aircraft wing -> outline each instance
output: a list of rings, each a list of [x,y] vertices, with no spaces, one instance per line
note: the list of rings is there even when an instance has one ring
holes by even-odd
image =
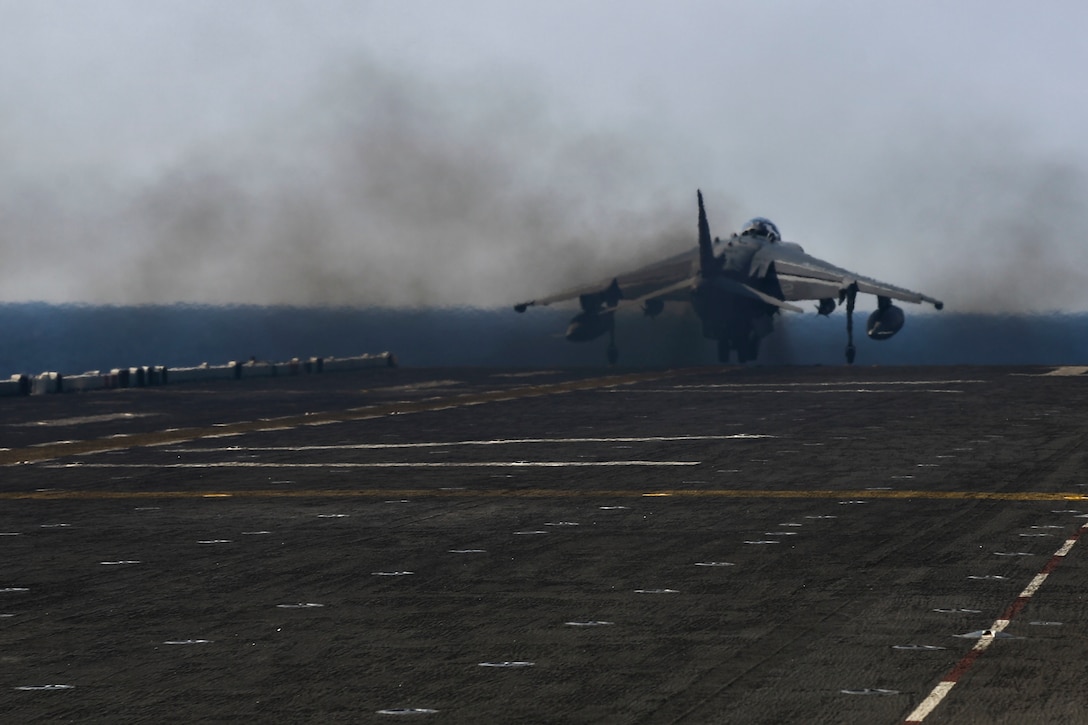
[[[765,246],[753,259],[751,271],[753,276],[763,277],[773,268],[776,275],[785,300],[815,300],[839,297],[841,292],[852,284],[857,284],[858,292],[913,303],[931,303],[939,310],[944,306],[941,301],[929,296],[854,273],[804,253],[798,246],[788,243]]]
[[[540,297],[514,305],[520,311],[530,306],[542,306],[579,298],[583,295],[601,293],[616,285],[620,294],[618,298],[627,301],[644,301],[652,299],[669,300],[690,300],[688,291],[693,274],[693,266],[697,258],[697,250],[690,250],[619,275],[576,287],[544,297]]]

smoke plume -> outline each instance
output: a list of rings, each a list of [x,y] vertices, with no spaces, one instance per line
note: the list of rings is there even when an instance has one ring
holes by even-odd
[[[127,304],[182,302],[412,307],[505,305],[563,288],[692,244],[694,190],[661,190],[653,182],[662,160],[618,129],[607,133],[557,124],[544,98],[502,82],[436,85],[362,62],[309,91],[279,116],[258,120],[243,133],[207,138],[146,178],[119,178],[101,169],[75,169],[67,189],[6,179],[0,251],[9,262],[0,271],[2,297]]]
[[[0,300],[118,304],[235,304],[414,308],[436,306],[499,307],[628,269],[695,243],[694,189],[705,192],[714,234],[725,236],[745,217],[767,214],[810,253],[846,268],[943,299],[949,311],[1003,313],[1088,310],[1088,287],[1080,260],[1088,225],[1088,167],[1080,143],[1081,9],[1053,8],[1053,15],[1012,8],[970,8],[925,2],[908,8],[831,2],[816,8],[679,2],[630,13],[623,3],[521,5],[481,0],[453,9],[409,4],[274,0],[57,3],[9,3],[0,35]]]

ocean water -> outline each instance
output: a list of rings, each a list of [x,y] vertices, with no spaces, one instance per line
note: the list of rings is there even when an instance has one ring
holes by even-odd
[[[315,356],[344,356],[390,351],[405,366],[463,366],[523,367],[604,365],[606,338],[579,344],[566,342],[562,335],[575,310],[538,308],[519,315],[511,309],[379,309],[172,305],[136,307],[0,303],[0,376],[55,371],[67,374],[139,365],[183,366],[251,359],[278,361]],[[916,314],[906,305],[907,323],[894,339],[877,343],[864,337],[864,321],[869,310],[859,309],[855,322],[857,365],[1036,364],[1088,364],[1088,314],[997,316],[947,312]],[[652,320],[635,311],[619,314],[616,334],[623,365],[636,367],[715,363],[715,343],[701,338],[699,322],[690,311],[666,313]],[[775,333],[763,342],[759,364],[842,365],[846,337],[844,313],[836,311],[830,318],[786,313],[778,319]]]

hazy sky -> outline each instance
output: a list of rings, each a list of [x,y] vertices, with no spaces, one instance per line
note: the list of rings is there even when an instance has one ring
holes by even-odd
[[[1088,6],[1078,2],[927,1],[587,2],[268,0],[0,0],[0,301],[504,305],[626,267],[695,242],[695,188],[704,189],[713,232],[725,236],[748,216],[766,215],[811,253],[860,273],[925,292],[962,311],[1088,310],[1083,251],[1088,231],[1088,98],[1082,78],[1088,63]]]

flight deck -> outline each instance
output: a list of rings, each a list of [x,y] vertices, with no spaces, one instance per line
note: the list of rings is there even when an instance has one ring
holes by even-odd
[[[1088,630],[1088,480],[1088,378],[1083,367],[724,367],[651,370],[390,369],[0,400],[0,709],[14,721],[142,722],[146,721],[664,723],[980,723],[1083,722]]]

